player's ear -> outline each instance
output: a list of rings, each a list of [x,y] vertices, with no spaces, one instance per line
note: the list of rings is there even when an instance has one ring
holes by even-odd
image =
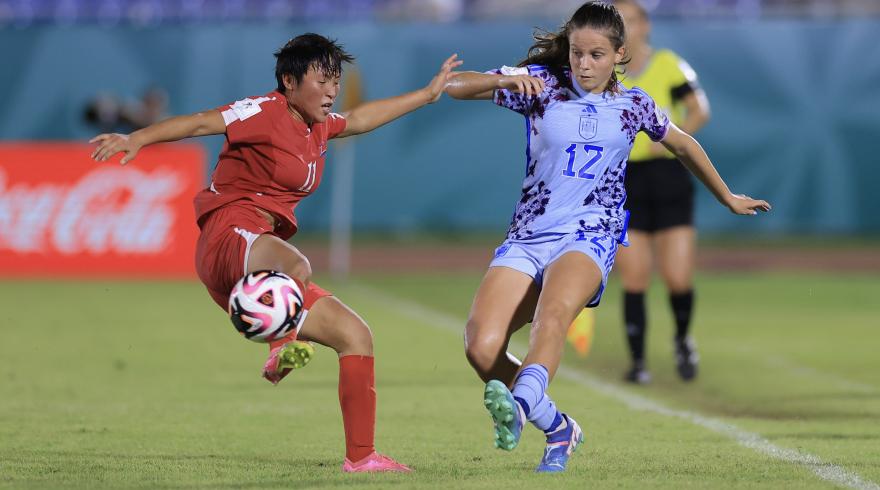
[[[282,79],[283,83],[286,90],[295,90],[297,85],[295,79],[293,75],[289,73],[282,73]]]
[[[620,64],[624,58],[626,54],[626,50],[625,46],[621,46],[616,52],[615,55],[615,64]]]

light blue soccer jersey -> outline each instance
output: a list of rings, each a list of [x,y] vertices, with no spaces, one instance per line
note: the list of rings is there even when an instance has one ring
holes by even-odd
[[[622,242],[626,233],[627,212],[623,208],[625,199],[624,180],[626,161],[638,131],[643,131],[655,142],[665,137],[669,122],[666,116],[656,108],[653,99],[641,89],[623,89],[621,94],[588,94],[571,79],[569,70],[560,71],[559,77],[564,79],[564,84],[544,66],[531,65],[523,68],[503,67],[490,73],[511,75],[528,74],[545,80],[545,90],[539,95],[530,97],[505,90],[495,90],[494,103],[525,115],[527,132],[526,155],[526,172],[522,188],[522,196],[516,207],[508,233],[508,240],[535,242],[554,240],[560,236],[580,232],[603,233]]]

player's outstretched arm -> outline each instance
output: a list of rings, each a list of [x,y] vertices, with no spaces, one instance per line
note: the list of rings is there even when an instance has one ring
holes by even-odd
[[[453,98],[465,100],[492,99],[495,89],[506,89],[516,93],[524,94],[529,97],[541,93],[545,87],[542,79],[526,75],[500,75],[475,72],[461,72],[452,79],[446,91]]]
[[[106,161],[118,152],[126,153],[120,162],[123,165],[135,158],[140,148],[154,143],[176,141],[184,138],[225,133],[226,127],[222,114],[216,109],[187,115],[173,117],[151,125],[126,135],[116,133],[108,134],[101,134],[93,138],[89,142],[98,144],[91,156],[95,161]]]
[[[458,74],[452,70],[463,63],[458,60],[456,53],[443,62],[440,70],[427,86],[421,89],[394,97],[368,102],[358,106],[343,114],[346,120],[346,129],[336,137],[344,137],[368,132],[396,119],[423,106],[437,101],[445,90],[450,80]]]
[[[706,153],[698,142],[692,137],[678,128],[670,122],[667,133],[661,143],[671,152],[711,191],[718,201],[730,209],[733,213],[743,215],[756,215],[758,210],[767,212],[772,208],[768,202],[743,195],[733,194],[720,176]]]

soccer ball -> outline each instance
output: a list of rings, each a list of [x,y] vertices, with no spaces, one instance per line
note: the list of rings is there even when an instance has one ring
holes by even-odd
[[[267,343],[284,337],[299,326],[303,311],[303,294],[296,282],[284,273],[268,270],[260,270],[246,275],[234,286],[229,299],[228,311],[233,325],[244,337],[255,342]]]

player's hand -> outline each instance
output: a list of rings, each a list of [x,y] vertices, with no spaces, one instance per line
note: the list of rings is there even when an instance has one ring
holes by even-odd
[[[135,158],[141,146],[133,142],[129,135],[114,133],[112,134],[101,134],[91,139],[88,143],[99,143],[91,155],[95,161],[102,162],[107,160],[117,153],[122,152],[126,154],[119,163],[124,165]]]
[[[726,206],[734,213],[740,215],[756,215],[758,211],[762,211],[767,212],[771,210],[771,206],[767,201],[754,199],[748,196],[740,194],[730,194],[726,203]]]
[[[460,74],[452,70],[460,65],[464,62],[457,59],[457,54],[454,54],[446,59],[442,65],[440,70],[426,88],[429,99],[429,103],[433,103],[437,101],[445,91],[451,79]]]
[[[502,76],[499,80],[499,88],[508,90],[512,92],[526,95],[528,97],[539,94],[544,91],[545,85],[542,79],[528,75],[511,75],[509,76]]]

